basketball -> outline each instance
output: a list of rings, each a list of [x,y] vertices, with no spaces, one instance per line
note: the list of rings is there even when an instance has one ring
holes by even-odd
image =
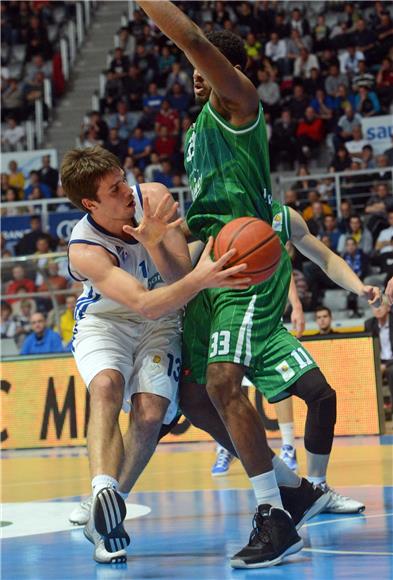
[[[273,275],[280,261],[281,255],[281,245],[278,237],[270,225],[264,221],[253,217],[242,217],[233,220],[225,225],[220,231],[215,240],[213,249],[215,261],[217,260],[224,254],[231,249],[235,248],[237,252],[233,257],[225,266],[229,267],[243,262],[247,263],[247,269],[237,275],[237,277],[246,276],[251,278],[253,284],[258,284],[266,280]]]

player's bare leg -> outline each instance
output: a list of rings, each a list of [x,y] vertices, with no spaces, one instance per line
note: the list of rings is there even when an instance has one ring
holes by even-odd
[[[297,471],[298,467],[296,455],[294,436],[294,428],[293,405],[292,398],[290,397],[275,404],[275,409],[279,425],[282,441],[280,457],[283,459],[290,469]]]
[[[129,427],[124,437],[125,455],[120,477],[120,490],[122,494],[127,495],[148,463],[155,450],[160,430],[169,404],[169,400],[156,394],[146,393],[138,393],[133,396]]]
[[[94,558],[100,563],[119,563],[127,561],[125,549],[130,542],[129,537],[123,526],[126,510],[124,501],[118,492],[119,484],[118,479],[124,455],[123,439],[119,428],[118,419],[123,400],[124,383],[122,375],[113,369],[107,369],[97,374],[89,385],[90,397],[90,415],[87,440],[90,466],[92,478],[93,500],[91,514],[85,528],[85,536],[95,545]]]

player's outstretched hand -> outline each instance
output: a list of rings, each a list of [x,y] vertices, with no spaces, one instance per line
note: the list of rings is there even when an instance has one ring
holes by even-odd
[[[180,218],[170,221],[176,214],[179,205],[178,202],[172,202],[170,194],[165,194],[153,214],[147,195],[143,199],[143,206],[144,214],[140,224],[136,228],[129,225],[123,226],[123,231],[134,238],[148,249],[157,246],[163,239],[168,231],[181,225],[184,219]]]
[[[364,285],[363,287],[362,296],[364,296],[368,301],[369,305],[374,305],[376,306],[377,304],[382,302],[382,294],[380,288],[376,287],[377,286]]]
[[[233,249],[222,255],[219,260],[213,262],[210,256],[212,251],[214,240],[212,236],[207,243],[198,263],[193,272],[198,279],[201,288],[215,288],[225,287],[233,289],[245,289],[249,287],[252,279],[246,276],[242,277],[233,277],[244,271],[248,266],[244,263],[224,269],[226,264],[235,254],[237,250]]]
[[[385,294],[387,297],[389,304],[392,305],[393,303],[393,276],[388,282],[388,283],[385,290]]]
[[[301,306],[297,307],[293,307],[291,314],[291,320],[293,328],[295,332],[296,338],[300,339],[304,332],[305,328],[305,318],[303,309]]]

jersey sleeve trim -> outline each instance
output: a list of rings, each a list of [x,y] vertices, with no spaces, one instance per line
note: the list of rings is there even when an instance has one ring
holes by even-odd
[[[289,209],[287,206],[283,205],[283,213],[285,228],[287,239],[289,242],[291,239],[291,233],[290,216]]]
[[[110,254],[115,257],[115,258],[117,262],[117,266],[120,267],[120,262],[118,256],[112,251],[102,244],[96,242],[88,241],[90,240],[79,239],[75,239],[71,241],[70,240],[69,245],[79,243],[79,244],[83,244],[102,247],[105,250]]]
[[[143,198],[140,186],[138,183],[134,186],[138,195],[141,206],[142,210],[143,208]]]
[[[242,126],[236,127],[225,120],[212,106],[208,101],[207,106],[210,113],[217,122],[223,127],[230,132],[234,134],[243,134],[248,133],[254,130],[258,125],[260,121],[262,110],[261,104],[259,104],[258,113],[257,119],[246,124]]]

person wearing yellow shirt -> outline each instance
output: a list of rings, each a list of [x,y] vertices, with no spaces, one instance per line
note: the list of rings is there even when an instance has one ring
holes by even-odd
[[[9,173],[9,185],[17,189],[18,195],[18,199],[22,200],[24,198],[23,189],[24,191],[25,179],[23,173],[19,169],[16,160],[11,160],[8,165]]]
[[[76,304],[76,297],[72,295],[66,297],[66,309],[64,313],[60,317],[60,327],[59,331],[64,345],[68,345],[72,338],[74,325],[75,322],[74,317],[74,311]]]

